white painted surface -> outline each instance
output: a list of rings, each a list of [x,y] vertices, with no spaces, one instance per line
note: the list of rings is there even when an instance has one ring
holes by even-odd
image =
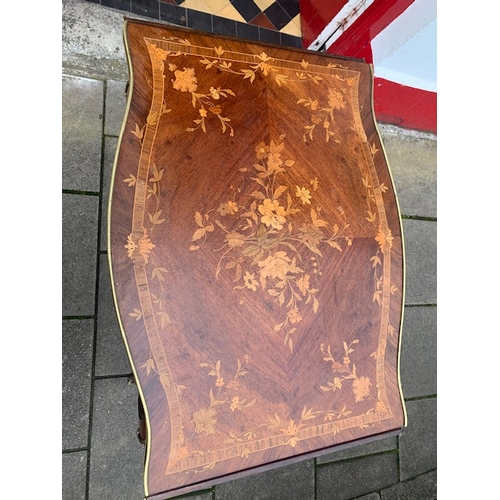
[[[403,85],[428,91],[437,92],[437,9],[436,0],[417,0],[384,30],[371,41],[375,76],[399,83]]]

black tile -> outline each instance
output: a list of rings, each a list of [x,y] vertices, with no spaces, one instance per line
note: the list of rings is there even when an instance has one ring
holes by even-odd
[[[280,5],[282,8],[292,19],[298,15],[300,11],[300,7],[299,2],[298,0],[276,0],[276,3]]]
[[[251,20],[257,16],[261,11],[259,7],[251,0],[231,0],[231,3],[247,22]]]
[[[187,9],[187,27],[197,30],[202,31],[212,32],[212,15],[203,12]]]
[[[281,39],[280,34],[278,31],[274,31],[262,28],[259,28],[260,32],[260,41],[267,43],[271,43],[273,44],[280,45],[281,43]]]
[[[285,33],[281,33],[281,45],[296,48],[303,48],[302,41],[303,40],[299,37],[293,36]]]
[[[131,0],[101,0],[101,5],[107,7],[125,11],[130,12],[131,8]]]
[[[259,41],[259,27],[252,25],[239,22],[236,22],[236,35],[237,37],[249,40]]]
[[[187,18],[186,9],[181,7],[163,3],[160,3],[160,19],[163,21],[173,24],[173,25],[187,27]]]
[[[100,0],[85,0],[88,2],[99,4],[101,3]]]
[[[158,0],[131,0],[131,11],[132,13],[152,18],[158,20],[159,18],[159,5]]]
[[[217,16],[213,16],[213,28],[212,30],[214,34],[224,35],[236,37],[236,23],[235,21]]]
[[[291,17],[287,14],[279,4],[273,3],[263,12],[279,31],[281,29],[285,26],[291,21]]]

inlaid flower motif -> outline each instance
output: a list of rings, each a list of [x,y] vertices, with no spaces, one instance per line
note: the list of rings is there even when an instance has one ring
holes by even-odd
[[[298,268],[294,271],[292,269],[292,260],[287,255],[286,251],[278,251],[258,263],[261,268],[260,275],[264,279],[268,277],[281,279],[285,279],[285,277],[288,272],[298,272]],[[295,258],[293,264],[293,268],[295,268]]]
[[[193,412],[192,417],[192,421],[195,426],[195,431],[198,433],[204,433],[208,435],[214,434],[217,422],[217,413],[215,409],[211,407],[207,408],[203,408],[197,411]]]
[[[328,92],[328,105],[333,109],[343,109],[345,106],[345,102],[342,93],[332,88],[330,88]]]
[[[291,324],[300,322],[302,319],[302,317],[298,308],[294,307],[288,311],[287,316]]]
[[[233,248],[237,247],[241,247],[244,245],[245,241],[245,237],[243,234],[239,233],[236,231],[230,231],[226,236],[226,240],[228,244],[229,247]]]
[[[221,203],[217,209],[217,212],[222,216],[228,215],[232,215],[238,212],[238,205],[233,201],[226,201],[228,202]]]
[[[233,411],[234,411],[240,407],[240,398],[236,396],[232,398],[230,406],[230,410]]]
[[[173,88],[182,92],[195,92],[197,89],[197,80],[194,68],[185,68],[182,70],[174,70],[175,80],[172,80],[173,84]]]
[[[214,87],[210,87],[209,91],[213,99],[217,100],[220,99],[220,93],[221,88],[219,86],[216,90]]]
[[[310,278],[309,274],[306,274],[302,276],[297,280],[297,285],[299,289],[302,293],[305,296],[308,291],[309,291],[310,287],[310,286],[309,282]]]
[[[247,288],[253,291],[256,291],[258,282],[255,278],[255,273],[250,273],[247,271],[244,276],[244,281],[246,288]]]
[[[254,148],[256,155],[256,159],[261,160],[266,159],[269,152],[269,146],[264,143],[265,142],[261,142]]]
[[[372,385],[368,377],[359,377],[361,378],[356,378],[353,382],[352,386],[356,402],[359,402],[369,395],[370,391],[370,386]]]
[[[148,262],[149,256],[152,250],[156,245],[152,243],[148,236],[146,228],[143,229],[143,235],[139,239],[137,243],[133,242],[132,235],[131,233],[127,238],[127,243],[124,248],[127,248],[127,254],[129,258],[133,258],[133,252],[137,249],[139,253],[144,259],[146,265]]]
[[[285,219],[286,212],[285,208],[280,205],[278,200],[272,200],[268,198],[263,201],[263,204],[259,205],[258,210],[262,215],[261,219],[262,223],[269,227],[270,226],[274,228],[279,230],[283,228],[283,225],[286,221],[286,217]]]
[[[301,199],[299,200],[304,204],[310,204],[310,199],[312,198],[309,190],[304,187],[302,187],[296,186],[296,196]]]
[[[393,238],[391,230],[389,228],[385,233],[380,227],[376,237],[375,238],[376,240],[379,244],[380,248],[384,254],[389,252],[392,246]]]

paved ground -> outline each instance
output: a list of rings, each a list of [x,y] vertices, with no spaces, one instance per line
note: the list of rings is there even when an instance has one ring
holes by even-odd
[[[136,438],[137,418],[137,391],[130,378],[131,371],[117,323],[111,295],[107,257],[106,226],[107,204],[113,160],[126,103],[124,91],[128,75],[122,41],[123,12],[86,2],[63,1],[62,64],[62,339],[62,500],[139,500],[143,498],[142,475],[143,447]],[[399,199],[405,237],[407,276],[401,374],[409,424],[399,437],[385,438],[372,444],[360,446],[232,482],[189,496],[190,500],[349,500],[433,500],[437,498],[437,423],[436,314],[437,310],[436,257],[437,206],[436,201],[436,138],[430,135],[403,130],[381,124],[381,131]]]

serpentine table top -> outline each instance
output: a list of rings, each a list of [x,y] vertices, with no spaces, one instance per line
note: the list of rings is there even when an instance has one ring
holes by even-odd
[[[404,290],[404,259],[401,220],[390,171],[375,120],[372,101],[373,67],[362,61],[224,37],[125,18],[124,37],[130,72],[128,103],[115,160],[109,212],[109,260],[117,314],[146,415],[147,435],[144,475],[145,498],[168,498],[225,481],[400,431],[406,422],[399,377],[399,356]]]

